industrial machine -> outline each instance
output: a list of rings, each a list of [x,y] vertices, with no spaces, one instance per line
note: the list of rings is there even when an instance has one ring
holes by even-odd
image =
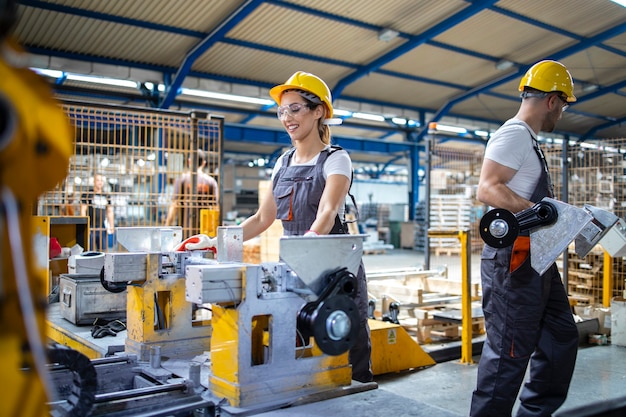
[[[580,208],[546,197],[532,207],[514,214],[504,209],[494,209],[487,212],[480,221],[480,234],[485,243],[494,247],[509,247],[521,233],[528,232],[530,236],[531,254],[531,265],[536,272],[543,274],[567,248],[573,240],[575,244],[575,252],[580,258],[584,258],[595,245],[599,243],[612,257],[626,256],[626,223],[614,214],[602,209],[589,205]]]
[[[46,409],[45,403],[51,391],[51,384],[47,377],[44,327],[46,299],[46,264],[39,263],[32,249],[32,204],[42,192],[51,188],[66,176],[69,159],[72,151],[72,131],[63,111],[53,99],[49,86],[28,68],[29,58],[8,35],[18,15],[15,1],[1,1],[0,6],[0,263],[0,353],[2,359],[0,377],[3,387],[0,404],[0,415],[42,416]]]
[[[118,242],[125,251],[105,253],[101,283],[111,292],[127,291],[127,332],[124,353],[90,362],[74,350],[55,349],[59,362],[52,377],[66,394],[52,403],[53,411],[61,415],[187,415],[248,415],[286,406],[301,398],[314,395],[319,399],[377,388],[377,383],[353,383],[347,352],[355,341],[359,317],[354,298],[356,291],[356,274],[361,260],[363,236],[357,235],[282,238],[280,242],[281,261],[256,265],[243,263],[242,229],[238,227],[220,227],[217,234],[218,244],[216,258],[208,251],[173,251],[181,239],[178,228],[117,228]],[[211,311],[210,320],[202,313]]]

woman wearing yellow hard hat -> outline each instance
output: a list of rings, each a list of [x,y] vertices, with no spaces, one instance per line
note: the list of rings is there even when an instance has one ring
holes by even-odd
[[[341,120],[333,119],[332,95],[326,83],[315,75],[298,70],[283,84],[276,86],[270,90],[270,95],[278,105],[277,116],[291,140],[293,146],[278,159],[272,174],[272,187],[262,202],[257,212],[242,223],[244,241],[257,236],[271,225],[275,219],[281,219],[285,235],[298,235],[311,236],[349,233],[344,218],[345,199],[349,192],[352,176],[352,164],[348,153],[340,147],[331,145],[330,124],[339,124]],[[373,378],[370,360],[371,345],[367,320],[368,302],[366,280],[362,263],[357,276],[358,287],[355,301],[359,310],[360,319],[356,343],[349,353],[353,379],[362,382],[369,382]]]

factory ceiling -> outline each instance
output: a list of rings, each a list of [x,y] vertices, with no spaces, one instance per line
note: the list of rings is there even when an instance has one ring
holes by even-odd
[[[557,59],[567,66],[574,78],[577,101],[563,114],[556,135],[578,141],[626,136],[626,8],[608,0],[419,0],[244,0],[18,0],[18,18],[13,35],[33,56],[33,67],[62,72],[51,80],[59,97],[182,110],[200,108],[225,117],[225,150],[233,152],[275,153],[277,141],[264,141],[262,132],[281,130],[268,95],[269,88],[286,80],[294,71],[303,70],[321,76],[332,89],[335,108],[345,111],[344,125],[332,128],[336,138],[348,138],[348,146],[382,163],[406,157],[407,144],[418,146],[427,135],[430,122],[466,128],[468,133],[459,134],[469,145],[485,139],[474,132],[490,132],[516,113],[519,103],[518,82],[530,65],[542,59]],[[85,82],[72,73],[132,81],[129,87],[115,87]],[[233,102],[232,95],[263,99],[253,103]],[[374,114],[373,120],[358,118]],[[209,98],[197,91],[211,93]]]

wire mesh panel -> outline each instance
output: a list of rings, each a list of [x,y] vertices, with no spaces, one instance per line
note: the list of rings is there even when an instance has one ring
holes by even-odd
[[[626,212],[626,177],[625,172],[626,138],[609,140],[569,143],[567,151],[567,199],[565,199],[565,187],[563,187],[563,152],[561,143],[548,148],[546,154],[555,187],[555,194],[558,199],[564,200],[577,207],[582,207],[587,204],[609,211],[624,219]],[[599,304],[602,302],[604,262],[604,253],[601,246],[597,246],[582,260],[574,252],[573,243],[568,250],[568,291],[571,297],[577,299],[579,303],[587,305]],[[625,288],[626,264],[624,258],[612,258],[613,278],[612,296],[621,296]]]
[[[115,246],[114,228],[122,226],[152,226],[183,225],[183,237],[200,233],[200,209],[207,209],[219,213],[219,190],[221,167],[223,119],[199,113],[179,113],[119,107],[110,107],[71,103],[67,103],[63,105],[75,131],[74,154],[70,159],[68,177],[55,188],[40,197],[37,208],[37,215],[90,216],[90,245],[89,250],[104,251]],[[210,188],[202,178],[207,175],[212,178]],[[181,192],[175,192],[175,188],[182,180]],[[205,163],[199,163],[199,156],[203,156]]]
[[[430,199],[430,210],[429,225],[430,229],[452,231],[469,230],[472,241],[472,253],[479,253],[482,249],[483,244],[478,233],[478,224],[483,213],[485,207],[475,199],[476,189],[480,175],[485,144],[473,142],[464,142],[452,141],[448,138],[434,137],[431,148]],[[430,250],[435,255],[451,255],[460,253],[461,246],[458,238],[430,238]],[[418,226],[425,220],[425,207],[421,204],[417,207],[416,220],[418,224],[417,236],[423,238],[426,232]]]

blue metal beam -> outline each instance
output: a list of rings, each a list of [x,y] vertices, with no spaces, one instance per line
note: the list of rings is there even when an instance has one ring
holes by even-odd
[[[531,65],[527,65],[519,68],[516,72],[507,75],[496,80],[475,88],[455,98],[450,100],[441,108],[436,113],[429,123],[439,121],[452,107],[460,102],[489,90],[497,86],[521,77]],[[626,31],[626,23],[622,23],[611,28],[599,34],[581,41],[576,44],[556,52],[545,59],[550,59],[559,60],[601,43],[608,39],[618,36]],[[419,139],[423,138],[428,131],[428,125],[427,123],[418,135]]]
[[[264,1],[262,0],[248,0],[226,19],[213,31],[190,50],[187,54],[167,91],[165,96],[160,105],[161,108],[168,108],[174,101],[176,97],[184,79],[188,74],[194,62],[207,50],[216,43],[222,40],[228,32],[249,15]]]
[[[592,137],[597,132],[610,127],[621,124],[626,122],[626,116],[621,118],[620,118],[610,122],[600,125],[594,127],[590,129],[580,138],[579,142],[583,141]]]
[[[547,24],[538,20],[530,18],[500,7],[498,6],[492,6],[490,9],[499,13],[520,21],[525,22],[531,25],[542,28],[550,32],[556,33],[579,41],[585,41],[584,37],[572,32],[570,32],[552,25]],[[622,50],[602,44],[598,44],[597,47],[605,50],[620,56],[626,56],[626,52]]]
[[[127,18],[122,16],[93,11],[65,5],[51,3],[46,1],[34,0],[17,0],[17,3],[25,6],[62,13],[84,17],[105,21],[139,27],[152,30],[161,31],[199,38],[205,37],[206,33],[195,31],[173,26],[155,23],[137,19]]]
[[[288,134],[281,129],[275,129],[263,127],[257,127],[232,123],[225,123],[224,136],[225,141],[242,142],[252,142],[267,145],[290,146],[291,142]],[[391,142],[369,139],[337,135],[333,135],[333,142],[350,152],[376,153],[382,155],[388,155],[391,160],[401,153],[410,152],[411,149],[423,149],[418,144],[406,142]]]
[[[384,65],[392,61],[431,39],[455,26],[470,17],[493,5],[499,0],[485,0],[474,2],[458,13],[446,19],[440,23],[420,34],[411,38],[397,48],[373,61],[359,70],[352,73],[340,80],[334,88],[333,93],[336,98],[340,97],[346,87],[359,79],[372,72],[376,71]]]
[[[599,88],[599,89],[580,98],[577,102],[583,102],[598,98],[608,93],[614,93],[621,89],[626,87],[626,80],[619,82],[612,85]]]
[[[203,39],[207,39],[207,33],[193,30],[136,19],[129,18],[36,0],[17,0],[21,5],[106,21]],[[348,62],[272,47],[251,42],[223,37],[220,42],[285,55],[289,55],[354,69],[363,69],[364,67]],[[31,52],[94,62],[135,67],[163,72],[165,79],[169,78],[177,68],[134,63],[118,60],[114,60],[77,54],[64,54],[37,48],[29,48]],[[290,3],[275,0],[268,3],[324,18],[378,32],[382,27],[337,15]],[[494,5],[490,9],[507,16],[550,31],[575,39],[582,40],[581,36],[530,18],[518,14]],[[470,91],[468,87],[462,85],[380,69],[378,73],[392,77],[442,86],[463,91]],[[428,38],[425,42],[436,47],[490,61],[497,62],[500,58],[445,44]],[[213,76],[206,74],[189,71],[188,75],[234,83],[243,81],[231,77]],[[517,97],[506,96],[488,91],[484,91],[480,93],[518,101]],[[622,51],[601,44],[597,46],[622,56],[626,54]],[[411,39],[412,35],[405,33],[399,33],[402,38]],[[353,100],[370,103],[370,99],[350,98]],[[588,114],[588,116],[606,120],[603,116]],[[396,104],[380,103],[386,105],[407,108]],[[431,109],[411,109],[419,111],[434,111]],[[473,120],[494,123],[494,121],[475,119]],[[259,86],[266,88],[273,86],[264,84]]]

